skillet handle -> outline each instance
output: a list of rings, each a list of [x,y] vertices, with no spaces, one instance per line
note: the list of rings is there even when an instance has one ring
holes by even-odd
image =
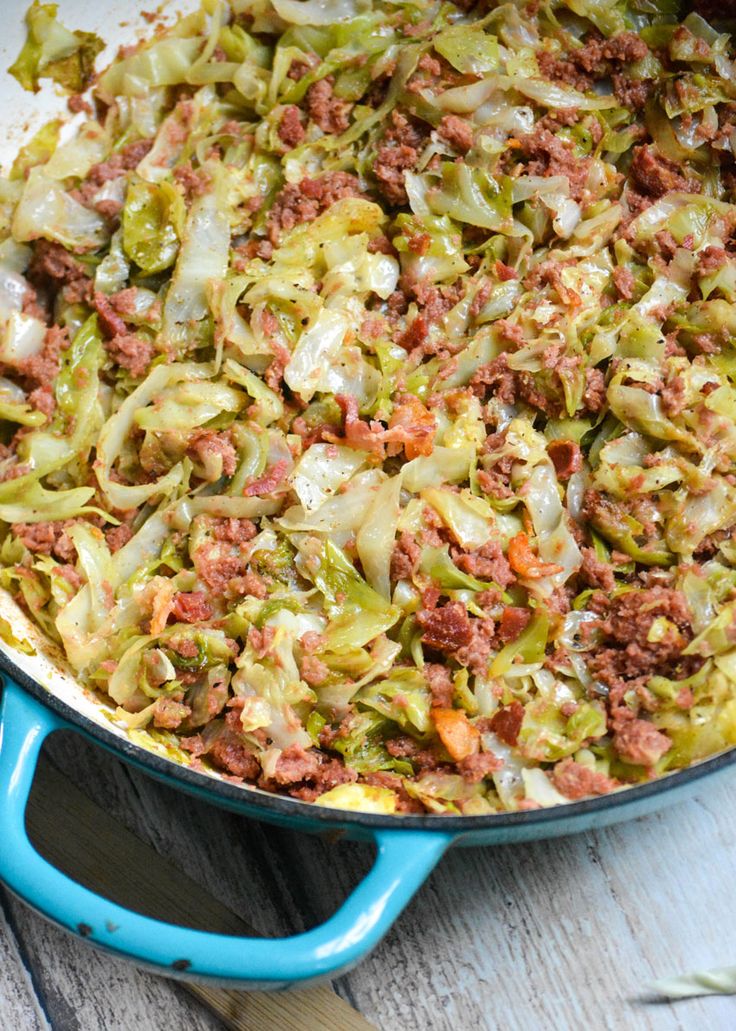
[[[169,924],[135,913],[95,894],[52,866],[32,847],[25,829],[25,812],[40,750],[46,736],[57,729],[75,729],[6,677],[0,710],[0,878],[12,891],[48,919],[104,949],[170,976],[183,973],[194,979],[210,979],[251,988],[276,989],[331,976],[356,964],[378,943],[450,845],[455,835],[437,832],[376,829],[374,838],[378,851],[374,866],[337,912],[325,924],[295,936],[274,940],[221,935]]]

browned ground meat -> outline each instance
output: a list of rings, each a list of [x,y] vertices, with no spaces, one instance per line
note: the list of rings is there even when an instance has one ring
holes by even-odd
[[[129,287],[109,295],[108,300],[113,310],[120,315],[124,317],[129,316],[134,316],[137,312],[137,299],[139,295],[139,287]]]
[[[13,534],[32,552],[53,555],[65,562],[73,562],[77,556],[73,543],[65,531],[74,524],[74,520],[65,520],[33,523],[14,523],[11,527]]]
[[[55,379],[61,369],[61,353],[69,347],[70,342],[68,329],[53,325],[46,332],[42,350],[37,354],[23,360],[17,366],[19,372],[32,384],[37,383],[42,386],[46,386]]]
[[[653,87],[653,82],[643,79],[633,79],[626,73],[613,73],[612,78],[615,96],[621,105],[635,111],[639,111],[645,106]]]
[[[508,365],[508,354],[504,352],[490,362],[477,369],[470,382],[475,393],[484,400],[494,397],[505,404],[515,404],[520,401],[550,416],[557,416],[561,411],[559,397],[552,398],[540,390],[533,375],[525,371],[511,370]]]
[[[501,615],[501,618],[497,628],[497,635],[501,643],[504,644],[517,639],[526,627],[531,619],[531,613],[529,609],[511,606],[505,606]]]
[[[428,132],[420,123],[414,121],[395,108],[391,114],[390,124],[383,137],[377,151],[372,171],[377,180],[383,197],[391,204],[404,204],[408,200],[404,184],[404,171],[414,169],[427,138]]]
[[[213,764],[220,769],[234,776],[247,781],[253,781],[260,775],[260,765],[256,756],[242,741],[237,733],[227,727],[205,753]]]
[[[171,612],[175,620],[187,623],[193,623],[211,619],[213,614],[212,608],[205,593],[200,591],[185,593],[179,593],[175,595]]]
[[[528,175],[549,176],[563,175],[567,177],[570,185],[570,195],[578,201],[582,198],[586,181],[589,173],[590,161],[576,156],[571,145],[547,129],[539,130],[536,126],[533,132],[520,136],[521,154],[528,159],[526,170]]]
[[[95,292],[93,298],[93,304],[97,312],[100,327],[107,337],[113,337],[127,334],[128,330],[126,323],[113,306],[107,296],[99,292]]]
[[[23,313],[36,318],[45,324],[48,320],[48,314],[47,306],[43,303],[43,299],[39,297],[38,291],[30,285],[27,285],[22,307]]]
[[[34,389],[28,396],[28,402],[33,408],[49,417],[53,414],[56,405],[53,387],[50,383]]]
[[[244,496],[261,496],[266,495],[277,489],[284,481],[289,470],[289,463],[287,459],[279,459],[265,474],[248,484],[243,489]]]
[[[151,362],[155,353],[152,343],[140,335],[126,331],[105,341],[105,347],[108,354],[115,364],[128,370],[134,378],[142,378]]]
[[[686,191],[692,188],[688,180],[683,177],[678,166],[667,158],[658,153],[654,146],[641,146],[634,149],[634,155],[631,167],[631,174],[634,182],[645,195],[649,195],[657,198],[671,191]]]
[[[303,657],[300,666],[301,677],[311,686],[318,686],[324,683],[329,677],[331,672],[328,666],[318,658],[312,655],[307,655]]]
[[[662,587],[653,587],[643,590],[632,590],[613,598],[605,619],[601,620],[601,630],[604,636],[604,643],[587,654],[589,668],[596,678],[612,686],[623,681],[657,673],[676,677],[690,671],[698,660],[683,660],[681,654],[683,647],[692,636],[690,612],[684,595],[678,590]],[[673,625],[660,640],[648,641],[648,635],[654,621],[661,617]]]
[[[232,578],[227,585],[227,595],[231,598],[237,598],[247,596],[252,596],[263,600],[268,594],[268,588],[266,580],[258,574],[252,571],[248,571],[245,575]]]
[[[247,559],[240,553],[231,554],[213,543],[206,542],[196,550],[193,560],[195,569],[199,577],[210,591],[216,596],[224,595],[231,581],[244,575],[247,568]]]
[[[404,332],[398,337],[396,341],[399,346],[410,352],[417,350],[421,354],[429,337],[429,325],[427,320],[422,314],[413,319]]]
[[[594,548],[582,547],[581,552],[583,559],[580,574],[587,585],[593,588],[598,588],[609,593],[614,589],[615,581],[611,565],[598,559]]]
[[[503,762],[491,752],[478,752],[465,758],[458,763],[458,769],[462,777],[470,783],[476,783],[498,771],[503,768]]]
[[[517,386],[516,375],[508,366],[508,356],[504,353],[478,369],[473,375],[470,382],[480,396],[490,395],[496,397],[505,404],[515,404]],[[486,387],[491,388],[487,392]]]
[[[444,115],[438,128],[439,135],[461,154],[465,154],[473,146],[473,127],[468,121],[456,115]]]
[[[454,657],[459,664],[477,675],[483,675],[487,672],[493,644],[495,631],[495,623],[491,618],[484,619],[473,619],[470,624],[470,640],[465,644],[460,646],[454,653]]]
[[[590,88],[591,84],[591,77],[571,60],[558,57],[551,51],[541,50],[536,54],[537,62],[541,75],[546,79],[567,84],[582,92]]]
[[[294,105],[289,105],[284,108],[279,123],[277,131],[279,138],[287,149],[290,150],[302,143],[306,134],[304,127],[301,120],[301,116],[299,108]]]
[[[283,751],[277,761],[273,777],[269,779],[262,777],[258,785],[270,790],[286,789],[287,793],[304,800],[310,801],[339,784],[354,782],[357,778],[355,771],[346,768],[340,760],[328,758],[318,751],[313,749],[306,751],[299,746],[293,745]]]
[[[66,300],[70,303],[76,303],[82,300],[88,300],[91,295],[92,283],[87,267],[60,244],[42,239],[36,242],[27,275],[29,280],[36,285],[55,292],[63,289]]]
[[[403,531],[400,536],[394,548],[391,561],[391,576],[394,580],[405,579],[410,579],[417,567],[421,554],[421,548],[412,534]]]
[[[213,535],[216,540],[240,544],[246,544],[256,536],[258,531],[254,522],[246,518],[224,518],[218,520],[213,528]]]
[[[436,754],[430,749],[425,749],[413,738],[407,735],[400,735],[393,738],[386,739],[385,744],[388,754],[396,758],[405,758],[410,760],[413,766],[421,770],[434,770],[442,765]]]
[[[82,112],[92,115],[92,107],[84,97],[80,94],[72,94],[67,101],[67,106],[70,112],[74,114]]]
[[[277,244],[283,231],[287,231],[300,224],[312,221],[339,199],[361,195],[360,183],[356,177],[344,172],[328,172],[314,179],[306,178],[297,184],[287,184],[276,197],[270,210],[267,221],[269,237],[273,245]]]
[[[497,499],[502,500],[513,496],[513,492],[503,477],[495,470],[488,471],[480,468],[477,473],[477,477],[480,488],[488,495]]]
[[[629,300],[633,297],[635,284],[635,280],[632,272],[628,269],[622,266],[617,266],[613,271],[613,281],[620,298],[624,300]]]
[[[593,82],[611,74],[614,68],[643,59],[649,52],[647,45],[636,32],[626,31],[607,39],[595,34],[584,43],[570,50],[565,56],[561,58],[548,51],[540,51],[537,55],[539,67],[544,77],[568,84],[581,91],[585,91],[591,87]]]
[[[276,767],[274,778],[278,784],[292,784],[306,779],[315,775],[319,767],[319,755],[315,750],[305,751],[302,747],[294,745],[286,749],[279,758]]]
[[[349,125],[349,114],[352,109],[353,104],[334,95],[334,76],[328,76],[311,85],[307,91],[306,98],[306,105],[309,116],[323,132],[328,134],[345,132]]]
[[[725,249],[721,247],[710,245],[699,252],[697,256],[699,270],[704,273],[708,273],[716,271],[728,263],[728,255]]]
[[[664,409],[667,415],[671,418],[675,417],[681,413],[686,406],[686,384],[684,379],[678,375],[669,375],[660,392]]]
[[[190,161],[176,167],[173,171],[174,178],[182,188],[187,201],[191,203],[196,197],[204,195],[211,188],[211,178],[208,172],[203,169],[194,170]]]
[[[208,429],[199,429],[190,436],[187,452],[192,459],[205,465],[218,457],[220,461],[213,478],[218,480],[221,475],[231,477],[237,468],[237,452],[227,431],[219,433]]]
[[[592,795],[600,795],[608,793],[620,785],[617,781],[595,770],[581,764],[570,757],[555,765],[551,775],[553,784],[560,793],[571,800],[576,800]]]
[[[132,142],[113,154],[104,162],[92,166],[85,180],[98,187],[110,180],[119,178],[123,174],[136,168],[151,149],[154,140],[147,139]]]
[[[585,374],[585,386],[582,399],[585,409],[593,413],[597,413],[604,407],[606,400],[606,385],[604,373],[599,368],[587,368]]]
[[[482,580],[490,580],[497,584],[504,589],[516,579],[498,541],[492,540],[473,552],[453,554],[455,564],[462,570]]]
[[[113,553],[117,551],[132,539],[133,535],[133,531],[130,526],[123,523],[120,526],[112,527],[105,532],[105,536],[108,546]]]
[[[636,764],[647,766],[652,766],[669,750],[672,744],[667,735],[657,730],[650,722],[640,719],[629,719],[621,722],[613,737],[614,746],[622,758]]]
[[[446,666],[435,663],[426,663],[423,672],[431,691],[432,707],[451,708],[454,689],[454,685],[449,671]]]

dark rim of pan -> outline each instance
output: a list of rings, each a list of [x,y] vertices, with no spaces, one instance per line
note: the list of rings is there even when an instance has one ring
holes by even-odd
[[[197,771],[151,752],[111,729],[106,728],[55,696],[17,666],[7,653],[0,649],[0,667],[33,697],[125,760],[148,769],[163,778],[178,781],[190,788],[219,797],[225,803],[261,809],[285,818],[326,824],[336,824],[374,828],[443,831],[464,834],[479,830],[527,825],[543,826],[554,822],[625,807],[716,773],[736,762],[736,747],[654,780],[610,794],[544,809],[477,816],[379,815],[328,808],[264,791],[247,784],[237,785]],[[249,816],[257,819],[257,814],[250,811]]]

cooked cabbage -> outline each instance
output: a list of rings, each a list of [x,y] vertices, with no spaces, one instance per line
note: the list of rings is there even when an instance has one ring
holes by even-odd
[[[320,805],[390,815],[404,812],[481,815],[571,803],[656,777],[736,744],[736,360],[732,102],[734,52],[729,36],[697,14],[682,21],[660,5],[571,0],[470,10],[459,2],[396,4],[390,0],[205,0],[199,9],[120,53],[99,76],[70,126],[55,117],[26,141],[0,186],[0,579],[127,733],[197,767]],[[75,93],[87,88],[100,41],[58,23],[55,5],[34,2],[27,15],[28,40],[11,71],[30,90],[48,77]]]

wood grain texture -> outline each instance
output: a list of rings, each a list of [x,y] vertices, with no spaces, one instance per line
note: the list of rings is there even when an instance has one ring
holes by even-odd
[[[11,915],[4,903],[4,898],[0,897],[0,1022],[3,1027],[14,1027],[31,1031],[47,1031],[49,1024],[39,1004],[22,948],[15,935],[11,922]]]
[[[579,1028],[655,1031],[731,1031],[736,1025],[736,999],[716,997],[655,1005],[642,1000],[643,985],[654,977],[688,969],[736,962],[736,894],[732,889],[736,844],[736,812],[731,802],[736,780],[732,777],[714,786],[704,783],[700,798],[651,817],[593,834],[528,845],[451,852],[373,955],[334,986],[381,1031],[454,1031],[459,1028],[568,1031]],[[53,760],[83,790],[227,907],[266,934],[292,933],[327,917],[370,864],[371,849],[349,843],[333,844],[290,831],[262,826],[192,801],[80,743],[73,735],[58,736],[49,746]],[[132,970],[49,928],[17,903],[9,904],[15,927],[53,1027],[79,1031],[221,1027],[176,985]],[[0,1026],[10,1024],[3,1009],[7,1003],[0,993]]]
[[[223,934],[254,935],[254,929],[153,849],[141,841],[69,781],[45,756],[41,758],[27,812],[27,823],[32,841],[53,865],[124,906],[162,920]],[[281,1026],[286,1031],[372,1031],[371,1025],[326,985],[286,994],[230,992],[194,984],[181,986],[205,1004],[235,1031],[257,1031],[264,1027]],[[67,833],[59,833],[58,808],[63,803]]]

